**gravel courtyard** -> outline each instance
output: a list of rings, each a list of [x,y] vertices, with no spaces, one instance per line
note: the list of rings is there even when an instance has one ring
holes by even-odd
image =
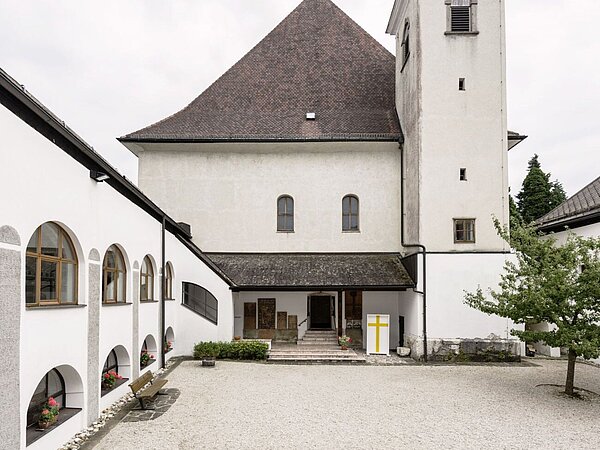
[[[537,448],[600,448],[600,398],[591,395],[585,400],[574,400],[561,395],[558,388],[535,386],[542,383],[563,384],[567,363],[560,361],[535,360],[536,367],[511,366],[428,366],[410,365],[398,367],[374,366],[286,366],[246,363],[218,362],[215,369],[198,367],[198,362],[185,361],[168,376],[170,387],[180,389],[181,396],[166,414],[152,421],[131,423],[120,422],[94,449],[114,449],[281,448],[405,448],[409,449],[454,448],[458,449]],[[600,368],[578,364],[575,385],[600,393]]]

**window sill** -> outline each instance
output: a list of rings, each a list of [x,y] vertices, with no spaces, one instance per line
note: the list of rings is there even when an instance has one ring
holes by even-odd
[[[165,298],[164,301],[168,301],[173,302],[177,300],[173,298],[172,298]]]
[[[288,231],[278,230],[277,233],[284,234],[292,234],[296,232],[292,230],[293,231]]]
[[[64,408],[61,409],[55,424],[44,430],[38,429],[36,425],[28,427],[26,430],[26,446],[28,446],[35,442],[62,424],[83,410],[80,408]]]
[[[122,302],[118,302],[116,303],[102,303],[102,306],[105,307],[124,306],[131,306],[132,304],[133,303]]]
[[[342,233],[345,234],[359,234],[362,232],[359,230],[342,230]]]
[[[143,370],[149,367],[156,362],[156,359],[150,359],[148,363],[145,365],[140,365],[140,370]]]
[[[463,31],[446,31],[444,34],[448,36],[457,35],[475,36],[479,34],[479,31],[467,31],[469,32]]]
[[[105,388],[101,387],[101,397],[103,397],[106,395],[129,381],[129,379],[127,378],[123,378],[119,380],[116,380],[115,385],[111,388]]]
[[[159,303],[159,301],[155,300],[140,300],[141,305],[142,304],[146,304]]]
[[[60,304],[56,305],[26,305],[26,310],[41,310],[60,309],[64,309],[83,308],[87,307],[87,305],[81,304]]]

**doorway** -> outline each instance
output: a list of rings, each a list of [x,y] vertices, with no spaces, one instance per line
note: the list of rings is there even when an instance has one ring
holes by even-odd
[[[311,329],[331,329],[331,296],[311,296],[309,300],[310,304],[310,325]]]

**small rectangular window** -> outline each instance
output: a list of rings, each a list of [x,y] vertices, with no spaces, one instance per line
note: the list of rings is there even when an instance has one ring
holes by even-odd
[[[455,243],[475,243],[475,219],[454,219],[454,239]]]
[[[461,91],[465,91],[466,89],[466,85],[465,78],[459,78],[459,90]]]
[[[460,176],[460,181],[467,181],[467,169],[465,168],[461,168],[459,178]]]
[[[454,6],[455,1],[451,7],[451,32],[471,32],[471,8],[469,3],[468,5],[469,0],[466,2],[459,2],[460,6]]]

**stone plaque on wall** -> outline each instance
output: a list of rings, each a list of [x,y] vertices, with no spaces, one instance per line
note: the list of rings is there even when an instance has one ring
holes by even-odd
[[[256,330],[256,303],[244,303],[244,330]]]
[[[297,315],[289,315],[288,318],[288,329],[294,330],[297,329],[298,325],[298,319]]]
[[[275,329],[276,321],[276,299],[258,299],[258,329]]]
[[[283,330],[288,328],[287,325],[287,318],[288,320],[287,312],[277,312],[277,329]]]

